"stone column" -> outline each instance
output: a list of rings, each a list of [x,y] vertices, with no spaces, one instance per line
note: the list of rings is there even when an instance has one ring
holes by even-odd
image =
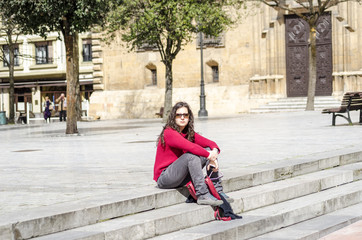
[[[9,109],[9,89],[7,88],[2,88],[1,90],[0,103],[0,107],[1,111],[6,111],[6,117],[9,117],[10,110]]]
[[[42,109],[41,102],[41,94],[40,87],[38,86],[32,90],[32,99],[33,113],[41,113]]]

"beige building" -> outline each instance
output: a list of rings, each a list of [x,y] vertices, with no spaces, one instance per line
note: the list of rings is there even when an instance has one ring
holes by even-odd
[[[240,24],[222,34],[218,39],[204,38],[203,62],[206,98],[206,108],[210,116],[221,116],[247,112],[260,105],[278,98],[286,98],[306,96],[306,87],[308,76],[308,25],[294,16],[276,11],[264,5],[248,11],[248,16],[244,18]],[[145,48],[130,52],[118,38],[109,45],[102,42],[101,35],[92,33],[80,35],[80,80],[83,99],[90,99],[90,115],[101,119],[124,118],[153,118],[164,104],[165,69],[157,50]],[[345,91],[362,91],[362,15],[362,5],[351,1],[332,8],[328,15],[322,17],[318,26],[317,56],[318,66],[316,95],[326,95],[340,97]],[[46,40],[33,36],[21,36],[18,48],[19,53],[15,74],[16,112],[25,111],[26,102],[30,102],[33,113],[42,113],[42,103],[46,95],[52,99],[66,91],[65,68],[65,54],[64,43],[56,38],[57,34],[51,34]],[[195,39],[180,51],[173,63],[173,102],[188,101],[196,114],[199,110],[200,80],[200,47],[198,37],[195,33]],[[9,86],[8,79],[8,68],[0,62],[0,106],[8,113]],[[7,43],[0,39],[0,47],[4,47]]]
[[[46,40],[37,36],[25,35],[20,35],[17,41],[15,61],[15,90],[15,110],[18,116],[25,113],[28,105],[30,107],[29,111],[41,118],[43,109],[43,103],[47,95],[52,102],[59,97],[61,93],[66,93],[66,75],[65,52],[64,42],[58,38],[58,33],[50,33]],[[80,82],[82,99],[88,99],[93,90],[93,67],[91,51],[91,34],[83,34],[79,36],[80,74]],[[9,117],[9,70],[5,62],[0,61],[0,111],[6,111],[6,116]],[[0,36],[0,46],[4,51],[4,57],[8,57],[7,42],[5,36]]]
[[[266,6],[262,5],[256,9],[237,26],[224,33],[221,39],[207,39],[204,54],[206,105],[210,117],[246,112],[261,104],[278,98],[302,96],[306,96],[305,84],[308,77],[308,57],[307,48],[309,31],[307,26],[294,17],[281,14]],[[165,68],[157,51],[150,49],[129,52],[118,38],[109,47],[93,36],[94,92],[91,97],[90,113],[103,118],[145,118],[154,117],[164,103]],[[362,90],[362,20],[362,6],[352,1],[332,8],[328,15],[322,18],[317,30],[320,38],[318,49],[319,69],[324,70],[317,75],[317,95],[332,95],[338,97],[345,91]],[[173,101],[188,101],[196,113],[199,109],[200,81],[200,51],[196,34],[195,40],[186,46],[177,56],[173,64]]]

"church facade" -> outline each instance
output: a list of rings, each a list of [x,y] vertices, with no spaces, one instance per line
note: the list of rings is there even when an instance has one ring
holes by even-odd
[[[236,26],[230,29],[217,38],[204,38],[203,61],[206,99],[206,108],[210,116],[230,115],[247,112],[263,103],[280,98],[306,96],[308,79],[308,44],[309,26],[296,16],[280,13],[269,7],[263,5],[255,8]],[[156,49],[148,48],[129,51],[118,38],[108,46],[93,34],[93,85],[94,91],[90,99],[90,114],[104,119],[115,118],[153,118],[164,102],[165,80],[165,68]],[[320,18],[317,28],[317,77],[316,96],[331,96],[340,97],[344,92],[362,90],[362,44],[360,40],[362,36],[362,6],[352,1],[332,8],[330,12]],[[173,62],[173,102],[187,101],[195,112],[199,111],[200,81],[200,51],[199,38],[196,34],[194,41],[185,46]]]
[[[264,5],[247,9],[247,14],[239,24],[229,29],[216,38],[203,37],[203,61],[206,101],[206,106],[209,116],[222,116],[248,112],[252,109],[279,98],[303,97],[307,95],[308,77],[308,42],[309,28],[306,23],[294,15],[277,11]],[[89,115],[103,119],[128,118],[153,118],[164,104],[165,82],[165,67],[157,50],[151,47],[144,47],[131,52],[118,37],[108,45],[102,39],[102,34],[86,33],[80,35],[79,43],[80,69],[80,79],[82,100],[89,100]],[[317,75],[316,96],[333,96],[339,99],[346,91],[362,91],[362,25],[362,5],[354,2],[346,2],[334,7],[325,15],[320,18],[317,30]],[[28,102],[33,113],[41,113],[45,96],[53,100],[66,91],[64,43],[59,40],[57,33],[51,33],[46,40],[36,36],[20,36],[18,46],[15,70],[15,112],[24,112]],[[200,108],[200,95],[201,63],[199,34],[195,34],[193,41],[184,46],[173,62],[173,103],[180,101],[188,102],[196,114]],[[9,89],[8,68],[5,63],[0,62],[0,110],[9,113]],[[0,47],[6,51],[6,42],[0,39]]]

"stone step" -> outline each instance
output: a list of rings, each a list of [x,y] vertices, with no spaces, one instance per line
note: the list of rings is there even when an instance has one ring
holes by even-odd
[[[94,196],[91,198],[32,209],[24,210],[20,213],[12,213],[0,215],[0,239],[10,239],[14,236],[22,236],[22,238],[30,238],[36,236],[40,236],[88,225],[123,216],[150,210],[162,208],[184,202],[187,194],[187,190],[183,188],[176,190],[162,190],[150,185],[149,187],[130,190],[126,192],[110,192],[106,195]],[[224,172],[225,178],[223,182],[225,192],[230,192],[293,177],[326,169],[353,163],[362,162],[362,152],[359,151],[353,150],[337,150],[333,152],[322,153],[304,157],[268,164],[264,164],[242,169],[235,169]]]
[[[291,102],[287,101],[277,101],[275,102],[271,102],[266,105],[267,106],[300,106],[305,106],[306,104],[306,102],[300,101],[295,101]],[[315,106],[340,106],[340,102],[329,101],[326,101],[322,102],[315,102]]]
[[[282,104],[278,103],[272,103],[268,105],[260,108],[263,108],[261,109],[278,108],[288,108],[301,109],[305,109],[306,105],[304,104],[300,104],[286,103]],[[317,108],[336,108],[339,107],[334,104],[323,104],[319,105],[315,104],[314,107]]]
[[[346,169],[334,168],[335,169],[321,171],[304,175],[284,180],[237,191],[229,193],[229,196],[235,199],[235,203],[232,204],[233,208],[236,212],[243,212],[248,211],[269,205],[306,195],[325,190],[329,188],[348,183],[358,179],[362,168],[362,164],[351,164],[350,169]],[[355,175],[356,179],[353,179]]]
[[[268,104],[261,106],[258,108],[251,109],[250,112],[256,113],[267,112],[277,112],[294,111],[298,111],[305,110],[306,105],[307,101],[307,98],[302,97],[300,98],[283,98],[279,99],[276,101],[269,102]],[[332,108],[339,107],[341,103],[341,102],[332,97],[317,97],[315,98],[315,102],[314,104],[315,110],[322,110],[326,108]]]
[[[361,240],[362,238],[362,220],[359,221],[354,223],[336,231],[321,238],[319,239],[322,240],[338,240],[342,239],[355,240]]]
[[[307,97],[288,97],[286,98],[278,98],[276,102],[301,102],[306,103],[307,101]],[[328,97],[315,97],[314,101],[316,102],[314,103],[319,103],[330,102],[339,103],[340,105],[340,100],[337,99],[331,96],[326,96]]]
[[[243,214],[243,219],[230,221],[231,222],[214,221],[160,236],[153,238],[154,240],[189,239],[207,240],[212,239],[226,239],[230,240],[237,239],[239,240],[252,238],[308,220],[357,204],[362,203],[362,185],[360,180],[352,183],[347,184],[337,187],[291,200],[268,206],[247,212]]]
[[[328,102],[332,101],[337,102],[341,103],[339,102],[341,101],[332,96],[316,96],[314,100],[315,100],[315,102]],[[301,102],[301,101],[306,103],[307,101],[307,97],[288,97],[286,98],[278,98],[278,101],[294,102]]]
[[[38,238],[43,240],[50,239],[96,239],[101,236],[112,239],[144,239],[205,223],[213,220],[213,210],[208,206],[200,206],[196,204],[190,204],[182,203],[177,205],[167,207],[103,222]],[[300,197],[306,195],[315,193],[330,188],[349,183],[353,181],[354,171],[362,171],[362,166],[351,166],[351,170],[340,170],[337,168],[313,173],[246,189],[228,194],[236,200],[232,205],[235,212],[243,212]]]
[[[283,240],[281,239],[296,240],[316,240],[338,230],[356,222],[362,219],[362,203],[360,203],[355,205],[338,210],[322,216],[318,217],[284,228],[278,230],[270,233],[264,234],[258,237],[252,238],[250,239],[254,240],[267,240],[276,239]]]
[[[250,112],[255,113],[274,112],[284,112],[299,111],[303,111],[305,110],[305,106],[280,106],[276,107],[271,106],[267,107],[263,107],[256,109],[254,109]],[[334,106],[329,107],[327,106],[320,106],[322,107],[315,106],[314,109],[316,111],[322,111],[323,109],[330,108],[334,108]]]

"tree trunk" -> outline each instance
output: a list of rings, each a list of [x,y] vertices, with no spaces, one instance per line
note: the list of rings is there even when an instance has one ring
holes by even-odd
[[[172,73],[172,60],[165,60],[164,63],[166,68],[166,72],[165,77],[166,77],[165,94],[164,111],[163,118],[163,122],[166,122],[168,118],[168,116],[171,110],[172,106],[172,86],[173,82]]]
[[[78,33],[74,33],[73,41],[73,50],[74,72],[73,72],[76,83],[76,106],[77,120],[80,121],[81,119],[82,114],[81,103],[81,96],[79,78],[79,56]]]
[[[9,71],[9,112],[9,123],[13,124],[14,122],[15,124],[15,110],[14,103],[15,105],[14,86],[14,48],[12,40],[12,35],[8,36],[9,42],[9,65],[8,63]]]
[[[66,134],[73,134],[78,133],[77,124],[77,118],[76,103],[77,99],[76,94],[76,84],[77,80],[74,76],[75,63],[74,60],[74,37],[73,33],[71,33],[69,28],[65,24],[65,29],[63,33],[65,43],[66,53],[66,69],[67,91],[67,119]]]
[[[311,25],[310,27],[309,38],[309,49],[308,47],[309,53],[309,73],[308,92],[307,103],[305,111],[314,111],[314,101],[316,85],[316,34],[315,25]]]

